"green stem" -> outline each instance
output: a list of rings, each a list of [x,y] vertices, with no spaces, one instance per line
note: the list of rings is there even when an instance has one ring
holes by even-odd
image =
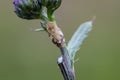
[[[55,22],[55,17],[53,13],[54,12],[48,9],[47,12],[48,17],[49,21]]]

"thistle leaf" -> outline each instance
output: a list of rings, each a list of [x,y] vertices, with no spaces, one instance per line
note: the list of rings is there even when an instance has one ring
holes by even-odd
[[[92,24],[94,20],[94,18],[92,19],[91,20],[80,25],[79,27],[73,35],[67,46],[67,48],[69,52],[71,59],[74,60],[75,55],[78,50],[79,50],[81,45],[87,36],[89,32],[90,32],[92,28]]]

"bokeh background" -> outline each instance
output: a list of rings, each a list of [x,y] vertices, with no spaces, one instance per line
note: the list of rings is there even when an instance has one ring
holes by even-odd
[[[93,25],[93,29],[81,47],[81,48],[77,54],[76,59],[79,58],[79,60],[75,64],[76,76],[76,80],[120,80],[120,0],[63,0],[63,2],[61,6],[56,12],[56,16],[57,22],[62,29],[65,35],[66,39],[67,43],[68,42],[72,35],[79,25],[80,24],[88,20],[90,20],[91,17],[96,16],[96,20],[94,24]],[[30,20],[32,21],[23,20],[17,17],[14,12],[13,3],[12,5],[13,0],[0,0],[0,80],[63,80],[63,78],[59,69],[56,63],[57,59],[60,55],[59,49],[55,46],[53,45],[45,32],[33,32],[32,33],[31,28],[39,28],[40,26],[39,20]]]

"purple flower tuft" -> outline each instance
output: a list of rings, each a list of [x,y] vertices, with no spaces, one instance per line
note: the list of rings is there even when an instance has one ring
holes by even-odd
[[[15,5],[19,3],[19,0],[14,0],[14,2],[13,2]]]

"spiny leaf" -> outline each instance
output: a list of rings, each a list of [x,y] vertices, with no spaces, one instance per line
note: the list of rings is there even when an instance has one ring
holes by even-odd
[[[90,32],[92,28],[92,24],[95,18],[92,18],[91,20],[82,24],[81,24],[72,37],[67,46],[67,48],[72,59],[74,60],[75,55],[78,50],[79,50],[81,45],[87,36],[89,32]]]

